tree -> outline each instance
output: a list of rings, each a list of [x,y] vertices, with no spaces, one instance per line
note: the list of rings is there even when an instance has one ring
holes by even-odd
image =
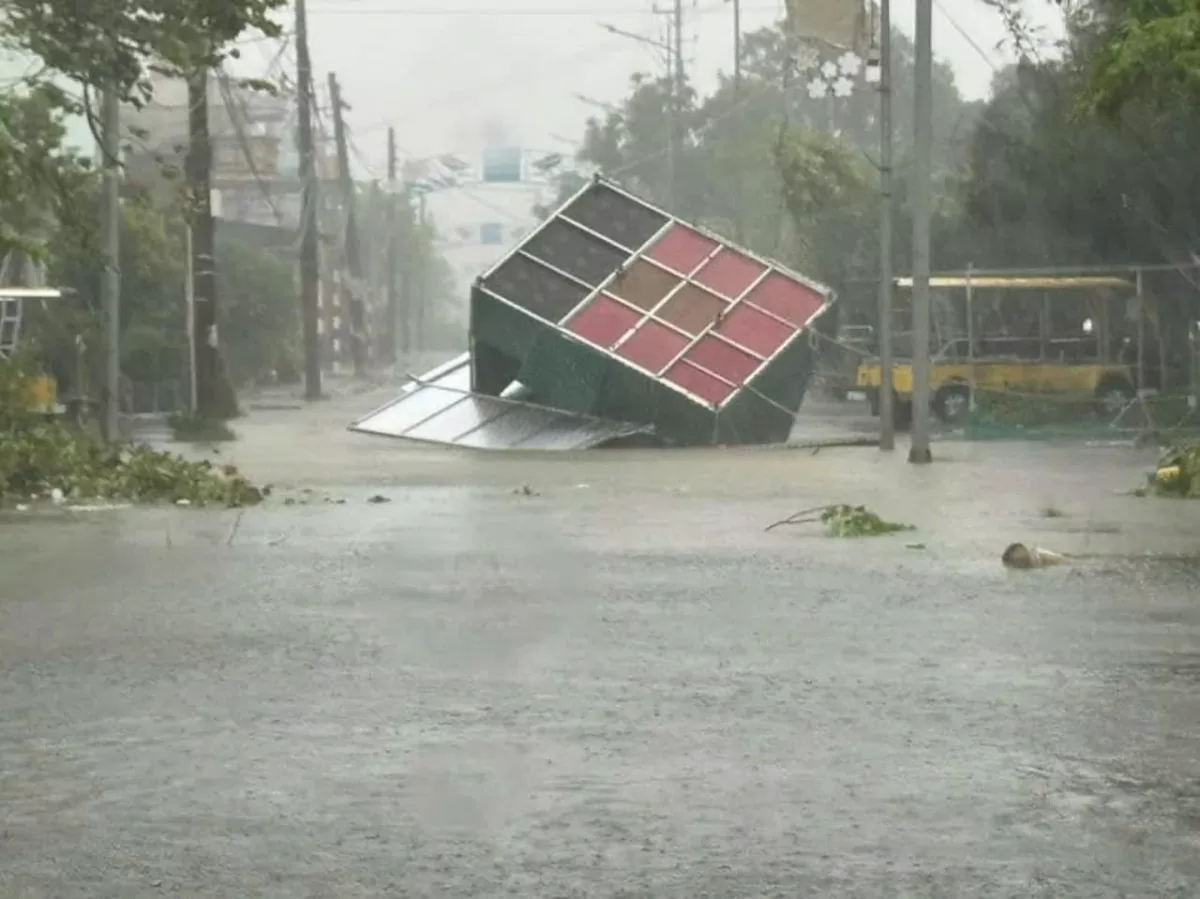
[[[35,85],[23,90],[11,90],[0,95],[0,258],[14,248],[24,250],[38,256],[44,255],[46,235],[62,220],[69,218],[79,193],[90,178],[86,163],[61,147],[66,132],[56,90],[45,85]]]
[[[223,360],[234,385],[269,379],[275,372],[288,381],[300,370],[301,355],[299,306],[297,302],[293,263],[268,250],[254,247],[231,236],[218,234],[216,280],[222,303],[219,309],[219,331],[223,336]]]
[[[1200,92],[1200,0],[1131,0],[1119,15],[1109,14],[1106,19],[1116,25],[1092,61],[1089,81],[1081,97],[1085,108],[1111,120],[1136,100],[1150,101],[1157,109],[1169,108],[1176,103],[1194,101]]]
[[[63,91],[57,90],[58,105],[75,110],[90,105],[87,88],[103,86],[117,91],[122,101],[139,104],[148,100],[151,94],[150,73],[155,69],[179,75],[219,65],[226,56],[237,54],[227,45],[249,29],[272,37],[281,31],[271,14],[287,6],[285,0],[85,0],[7,0],[0,34],[8,46],[28,52],[40,59],[47,71],[63,74],[86,88],[82,101],[73,100]]]

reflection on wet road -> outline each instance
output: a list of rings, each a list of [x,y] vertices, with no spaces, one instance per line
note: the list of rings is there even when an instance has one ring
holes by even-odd
[[[392,503],[371,506],[351,490],[345,506],[276,506],[246,513],[231,542],[233,514],[146,510],[6,527],[0,614],[0,897],[680,897],[1196,897],[1200,874],[1200,579],[1189,565],[1112,562],[1012,576],[991,559],[934,540],[920,553],[890,539],[863,544],[760,531],[766,509],[693,497],[565,488],[526,498],[505,488],[392,488]]]

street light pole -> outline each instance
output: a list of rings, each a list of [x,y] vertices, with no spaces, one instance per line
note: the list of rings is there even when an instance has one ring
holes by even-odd
[[[895,447],[892,328],[893,320],[893,154],[894,150],[891,27],[891,0],[880,0],[880,68],[879,79],[880,101],[880,212],[879,234],[880,270],[878,325],[877,333],[880,375],[879,399],[880,425],[880,450],[893,451]]]
[[[913,264],[912,269],[913,337],[912,341],[913,403],[912,429],[909,463],[926,465],[932,461],[930,442],[930,348],[931,312],[930,273],[932,202],[932,0],[916,0],[915,55],[914,87],[915,91],[914,115],[915,121],[913,201]]]

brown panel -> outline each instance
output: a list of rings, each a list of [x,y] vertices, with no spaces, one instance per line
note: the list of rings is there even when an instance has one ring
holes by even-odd
[[[693,285],[686,285],[655,313],[656,317],[672,324],[690,334],[697,335],[712,325],[729,306],[726,302],[714,295]]]
[[[612,293],[640,308],[647,311],[653,308],[673,289],[680,283],[680,279],[658,267],[643,260],[637,260],[606,289]]]

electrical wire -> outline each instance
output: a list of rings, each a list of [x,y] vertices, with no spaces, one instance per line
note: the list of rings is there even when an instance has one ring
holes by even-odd
[[[508,18],[527,17],[550,18],[571,18],[604,16],[609,17],[644,16],[654,11],[643,7],[600,7],[579,9],[547,7],[476,8],[468,7],[415,7],[403,8],[365,7],[349,0],[344,0],[338,5],[319,5],[308,8],[311,15],[360,15],[398,17],[439,17]],[[757,6],[742,9],[742,13],[779,12],[778,6]],[[690,16],[709,14],[724,9],[723,5],[688,11]]]
[[[995,60],[988,54],[970,34],[950,13],[940,0],[933,0],[933,6],[947,22],[973,49],[988,66],[992,69],[994,73],[999,71],[999,67]]]
[[[217,73],[219,89],[226,112],[248,167],[255,182],[274,215],[277,224],[283,225],[284,218],[269,188],[258,170],[245,130],[245,125],[250,119],[248,105],[244,96],[239,99],[235,99],[227,73],[220,68]]]
[[[494,98],[496,93],[522,87],[532,83],[545,81],[547,70],[578,63],[593,56],[597,57],[596,62],[602,62],[620,42],[615,40],[602,43],[534,64],[521,64],[479,86],[463,88],[435,95],[436,99],[430,99],[422,110],[452,104],[459,110],[472,108],[472,104],[457,102],[467,98],[477,101]],[[375,133],[396,125],[400,119],[375,120],[360,128],[359,134]]]

